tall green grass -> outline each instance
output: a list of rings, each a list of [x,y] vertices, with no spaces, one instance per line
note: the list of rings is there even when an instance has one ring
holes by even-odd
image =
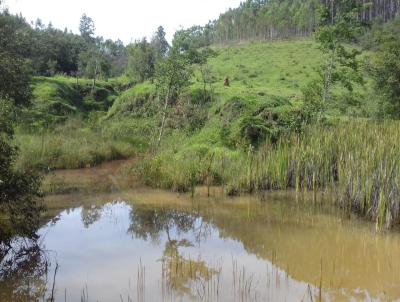
[[[167,150],[144,163],[139,171],[146,183],[165,188],[173,188],[181,191],[188,190],[195,185],[202,184],[224,185],[228,194],[235,194],[260,190],[284,190],[290,188],[298,190],[328,190],[337,196],[336,200],[343,207],[376,221],[378,227],[390,227],[400,223],[400,143],[400,122],[390,121],[381,122],[365,121],[348,121],[332,126],[314,125],[302,134],[294,134],[283,137],[275,144],[266,143],[256,151],[251,147],[246,151],[232,151],[204,146],[197,148],[190,147],[179,152]]]
[[[141,137],[135,134],[135,125],[129,124],[129,121],[117,121],[107,124],[94,126],[75,118],[71,118],[64,124],[59,125],[55,129],[47,130],[39,130],[33,133],[22,130],[17,131],[16,138],[16,144],[20,150],[17,162],[17,168],[22,167],[25,169],[68,169],[88,167],[96,165],[106,161],[121,159],[133,156],[139,152],[143,151],[147,144],[145,137]]]

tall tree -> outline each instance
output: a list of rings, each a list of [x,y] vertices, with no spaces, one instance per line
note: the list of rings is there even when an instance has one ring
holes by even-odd
[[[400,118],[400,63],[399,59],[400,55],[400,16],[391,23],[385,25],[375,36],[376,49],[371,58],[368,70],[375,81],[375,87],[383,99],[383,106],[381,106],[382,113],[396,118]]]
[[[164,58],[167,54],[169,48],[169,44],[167,40],[166,39],[166,34],[163,27],[159,26],[152,38],[151,43],[152,46],[155,50],[158,58]]]
[[[6,10],[0,14],[0,99],[7,100],[11,100],[18,105],[29,102],[30,94],[29,83],[32,72],[29,58],[32,53],[32,46],[33,42],[32,37],[32,29],[28,26],[23,18],[10,15]]]
[[[95,31],[95,25],[93,19],[89,17],[85,14],[83,14],[80,20],[80,22],[79,29],[82,37],[87,41],[92,41]]]
[[[137,81],[142,82],[154,76],[155,71],[156,59],[156,55],[154,49],[151,44],[147,42],[146,37],[141,40],[129,46],[128,47],[129,56],[128,69],[128,74],[133,77]]]
[[[14,107],[28,105],[30,98],[30,66],[27,57],[31,51],[29,37],[24,20],[13,18],[5,11],[0,11],[0,216],[8,218],[0,220],[0,248],[11,244],[13,236],[18,235],[30,237],[35,237],[35,231],[39,224],[39,218],[42,207],[38,203],[40,179],[34,173],[27,171],[16,171],[14,167],[17,151],[13,144],[13,126],[15,114]],[[0,263],[3,255],[0,249]]]
[[[189,85],[189,80],[192,75],[192,71],[189,58],[177,48],[172,48],[169,53],[167,59],[161,62],[158,66],[156,74],[156,83],[159,96],[164,98],[164,103],[162,115],[162,118],[159,135],[157,142],[156,149],[159,148],[165,129],[166,120],[168,116],[168,107],[172,102],[177,100],[183,88]]]
[[[321,118],[328,104],[332,98],[332,89],[335,84],[340,84],[349,91],[353,91],[353,83],[362,83],[363,79],[359,69],[359,63],[357,58],[361,53],[356,47],[349,47],[344,44],[355,41],[356,37],[361,31],[362,25],[358,17],[361,10],[361,7],[357,0],[341,0],[340,9],[333,11],[326,6],[323,10],[321,23],[316,32],[315,37],[323,54],[323,62],[319,72],[319,79],[311,83],[305,94],[305,101],[309,103],[317,104],[316,108],[319,110],[318,117]]]

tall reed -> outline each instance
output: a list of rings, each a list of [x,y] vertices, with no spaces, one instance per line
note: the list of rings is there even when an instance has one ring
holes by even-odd
[[[250,175],[240,175],[238,191],[268,190],[273,189],[280,190],[291,188],[298,190],[313,190],[330,189],[338,194],[340,204],[376,221],[378,227],[384,226],[389,227],[400,222],[399,199],[400,169],[400,123],[392,121],[379,122],[363,121],[347,122],[331,127],[312,127],[300,135],[291,135],[281,139],[275,146],[266,143],[255,155],[248,168]]]
[[[172,188],[179,191],[188,191],[194,184],[220,185],[224,186],[228,194],[249,193],[260,190],[283,190],[291,188],[297,190],[328,190],[335,194],[338,204],[363,216],[376,221],[377,227],[390,227],[400,222],[400,121],[369,121],[350,121],[328,126],[314,125],[307,129],[301,134],[291,134],[281,138],[276,144],[266,143],[257,150],[250,147],[246,152],[230,150],[222,147],[199,146],[173,151],[164,151],[153,159],[144,162],[139,172],[146,183],[163,188]]]

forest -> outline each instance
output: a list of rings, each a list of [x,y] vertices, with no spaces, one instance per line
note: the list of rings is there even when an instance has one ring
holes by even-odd
[[[227,197],[281,191],[309,192],[332,196],[334,207],[373,223],[376,231],[397,230],[400,225],[400,33],[399,0],[325,0],[246,0],[238,7],[224,12],[216,19],[205,24],[177,30],[170,42],[162,24],[154,29],[153,35],[126,44],[96,35],[96,22],[85,13],[79,21],[79,34],[56,28],[39,20],[30,24],[22,15],[13,15],[0,3],[0,298],[2,281],[15,262],[8,257],[12,250],[16,260],[37,253],[38,230],[47,216],[46,197],[80,191],[78,187],[50,181],[54,172],[91,169],[107,162],[132,159],[124,166],[124,177],[135,179],[147,187],[173,191],[194,198],[204,187],[209,197],[214,187],[221,188]],[[26,238],[16,253],[15,238]],[[169,240],[169,224],[165,225]]]

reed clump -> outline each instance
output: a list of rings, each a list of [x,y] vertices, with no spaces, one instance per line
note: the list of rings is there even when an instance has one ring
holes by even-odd
[[[289,189],[319,191],[328,190],[335,195],[339,205],[377,222],[377,227],[391,227],[400,223],[400,143],[400,121],[358,121],[347,121],[328,126],[312,125],[300,134],[289,134],[282,137],[274,144],[267,142],[256,150],[251,147],[244,151],[234,151],[220,147],[204,146],[200,148],[193,148],[180,152],[162,152],[154,159],[146,161],[140,172],[146,183],[163,188],[172,188],[179,191],[188,191],[194,184],[223,185],[227,193],[232,195],[263,190],[282,190]]]
[[[239,191],[251,192],[255,190],[280,190],[291,188],[298,190],[314,190],[329,189],[338,194],[338,200],[341,205],[362,215],[375,220],[378,227],[390,227],[400,222],[399,200],[400,168],[400,147],[398,143],[400,138],[400,123],[393,121],[377,122],[367,121],[343,122],[344,123],[329,127],[313,126],[300,135],[291,135],[281,139],[275,146],[267,144],[252,155],[246,175],[241,175],[239,183]]]

